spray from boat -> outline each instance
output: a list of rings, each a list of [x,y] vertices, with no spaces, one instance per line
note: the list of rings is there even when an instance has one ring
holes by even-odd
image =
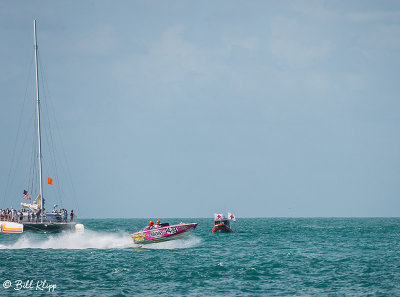
[[[16,236],[17,240],[9,243],[0,244],[0,250],[8,249],[12,250],[21,249],[67,249],[74,250],[97,249],[129,249],[134,250],[142,246],[133,243],[128,233],[124,232],[112,233],[92,231],[86,229],[84,233],[74,232],[66,232],[55,234],[31,233],[24,233],[17,236],[11,234],[7,236]],[[197,237],[192,236],[188,238],[154,244],[147,244],[145,249],[182,249],[196,247],[201,241],[201,239]]]

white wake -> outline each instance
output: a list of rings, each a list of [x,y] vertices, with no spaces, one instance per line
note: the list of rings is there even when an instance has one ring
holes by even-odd
[[[196,246],[201,243],[201,238],[197,237],[192,234],[185,238],[181,239],[167,241],[156,243],[147,244],[139,245],[134,245],[137,247],[144,249],[182,249],[191,248]]]
[[[116,233],[109,233],[92,231],[86,229],[84,233],[71,232],[54,235],[47,235],[30,233],[21,234],[17,241],[7,244],[0,244],[0,249],[83,249],[122,249],[131,248],[154,249],[180,249],[191,248],[197,245],[201,242],[201,239],[192,235],[187,238],[143,245],[135,245],[129,234],[124,232]]]
[[[134,246],[133,242],[128,233],[105,233],[86,230],[82,233],[63,233],[59,235],[51,235],[43,239],[42,235],[25,233],[15,242],[8,245],[4,245],[0,244],[0,249],[25,249],[29,248],[38,249],[122,249],[132,247]]]

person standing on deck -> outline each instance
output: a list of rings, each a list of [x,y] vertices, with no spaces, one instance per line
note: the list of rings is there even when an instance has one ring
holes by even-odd
[[[36,223],[38,223],[38,220],[41,214],[41,209],[39,209],[36,214]]]
[[[62,214],[63,218],[63,220],[66,224],[67,220],[68,214],[66,209],[65,208]]]
[[[17,221],[17,211],[16,210],[12,208],[11,215],[11,221]]]

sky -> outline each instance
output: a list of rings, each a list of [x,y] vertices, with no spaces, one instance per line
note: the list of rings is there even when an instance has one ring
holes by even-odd
[[[50,101],[54,109],[50,114],[58,124],[48,124],[60,140],[55,142],[67,164],[55,181],[57,185],[68,175],[71,185],[64,190],[63,207],[74,208],[82,218],[125,218],[212,217],[215,212],[232,212],[238,217],[374,217],[400,216],[400,86],[399,82],[400,50],[400,1],[53,1],[0,1],[0,101],[0,200],[6,208],[21,202],[22,191],[30,186],[24,181],[28,162],[23,161],[32,153],[29,142],[16,142],[16,136],[24,131],[34,109],[33,68],[33,20],[37,19],[40,65],[45,77],[43,89],[49,94],[41,99],[42,105]],[[44,195],[49,204],[59,188],[45,184]],[[44,166],[44,177],[55,175]],[[21,110],[32,110],[26,116]]]

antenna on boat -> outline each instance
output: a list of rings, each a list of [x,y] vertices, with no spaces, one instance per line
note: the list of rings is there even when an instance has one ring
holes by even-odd
[[[36,20],[34,20],[34,41],[35,63],[35,69],[36,91],[36,105],[37,123],[37,127],[38,149],[38,160],[39,180],[39,184],[41,204],[41,223],[43,223],[43,218],[44,206],[43,195],[42,178],[42,174],[41,151],[41,145],[40,122],[40,109],[39,90],[38,67],[38,53],[37,55],[38,49],[37,43],[36,24]]]

